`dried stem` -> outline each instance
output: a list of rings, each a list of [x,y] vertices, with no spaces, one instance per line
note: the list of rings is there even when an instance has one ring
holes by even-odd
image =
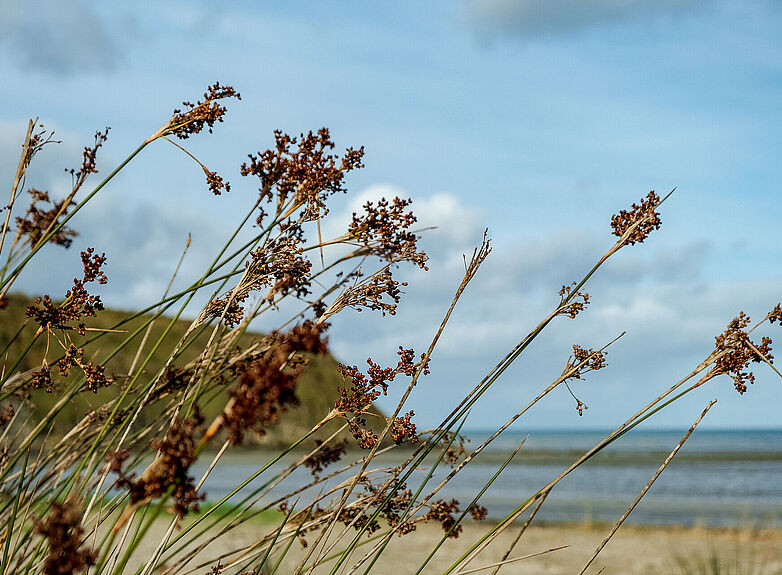
[[[579,575],[583,575],[602,550],[648,491],[659,476],[672,460],[707,413],[716,402],[716,400],[712,400],[703,411],[655,473],[636,498],[617,522],[609,533],[596,549],[581,571]]]

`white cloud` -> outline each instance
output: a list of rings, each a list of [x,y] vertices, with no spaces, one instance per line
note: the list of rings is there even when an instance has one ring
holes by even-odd
[[[578,395],[591,406],[583,419],[574,418],[573,399],[563,392],[552,395],[523,425],[545,427],[556,418],[557,425],[608,426],[615,411],[627,412],[669,386],[703,359],[728,321],[743,309],[757,320],[782,297],[777,282],[739,279],[705,280],[703,271],[711,254],[710,245],[694,242],[669,252],[650,243],[621,250],[586,286],[593,303],[575,320],[557,318],[473,411],[472,426],[482,426],[511,415],[560,373],[573,343],[597,349],[626,329],[627,335],[614,345],[608,356],[609,368],[578,384]],[[499,243],[462,297],[432,359],[432,373],[421,382],[409,402],[424,426],[435,423],[556,305],[559,286],[581,277],[606,248],[606,240],[586,233],[567,230],[541,238],[518,239],[510,245]],[[57,278],[71,278],[79,267],[77,250],[92,244],[107,253],[110,284],[101,289],[104,301],[115,306],[136,309],[160,298],[190,230],[197,233],[180,275],[179,286],[192,281],[213,256],[222,236],[221,223],[193,208],[130,203],[114,190],[107,190],[73,222],[82,235],[69,253],[55,247],[40,254],[38,264],[21,277],[18,286],[32,293],[60,293],[68,284],[56,285]],[[428,274],[416,269],[399,269],[399,277],[409,283],[397,316],[383,318],[371,312],[346,311],[334,318],[331,339],[334,353],[342,362],[363,365],[368,356],[383,364],[394,364],[398,345],[425,351],[445,312],[463,273],[462,255],[482,238],[483,214],[448,194],[414,198],[413,208],[423,226],[436,225],[439,229],[426,232],[424,242],[432,256]],[[759,365],[757,385],[743,398],[735,397],[728,382],[719,386],[725,416],[712,415],[711,424],[729,426],[732,409],[746,411],[749,404],[758,410],[757,421],[773,421],[769,399],[782,394]],[[342,233],[352,213],[366,201],[391,196],[407,197],[403,189],[392,186],[369,186],[324,220],[324,235]],[[658,424],[675,425],[692,404],[685,402],[682,408],[658,420]],[[391,409],[390,397],[383,405]]]
[[[401,187],[389,184],[374,184],[355,194],[351,194],[346,205],[335,213],[330,213],[323,227],[324,236],[332,237],[344,233],[353,213],[361,213],[364,205],[369,201],[376,202],[382,198],[391,199],[398,196],[402,199],[412,199],[411,209],[418,219],[415,229],[437,228],[426,232],[425,237],[449,244],[471,242],[484,217],[480,209],[466,206],[455,195],[444,193],[421,197],[413,196]]]
[[[555,33],[565,33],[597,25],[620,23],[626,21],[669,15],[675,15],[687,10],[710,3],[708,0],[658,0],[651,2],[643,0],[473,0],[468,7],[468,16],[481,31],[488,33],[503,33],[511,35],[532,36]]]
[[[557,318],[509,370],[484,402],[474,408],[472,426],[486,425],[510,415],[559,375],[573,343],[597,349],[624,331],[628,332],[609,351],[609,368],[578,384],[579,392],[591,409],[583,419],[574,417],[573,400],[567,393],[554,394],[524,425],[545,427],[556,418],[557,425],[610,426],[614,412],[629,412],[668,387],[697,365],[713,347],[715,338],[742,309],[758,320],[782,297],[777,282],[736,278],[706,281],[703,273],[711,253],[710,245],[695,241],[674,252],[650,244],[623,248],[586,286],[593,302],[576,320]],[[539,240],[518,241],[512,246],[498,245],[463,296],[433,356],[432,373],[418,387],[408,405],[426,417],[425,425],[435,423],[556,305],[560,285],[579,279],[601,255],[605,241],[587,234],[564,231]],[[460,268],[447,266],[447,258],[436,259],[429,274],[409,274],[407,293],[396,318],[347,313],[335,320],[332,341],[340,360],[361,365],[368,356],[391,365],[398,345],[424,351],[439,324],[460,279]],[[728,380],[715,385],[725,409],[712,415],[710,425],[730,426],[732,409],[746,410],[745,404],[751,403],[763,422],[774,419],[769,406],[754,396],[737,397]],[[780,386],[773,387],[772,374],[759,365],[756,396],[782,397]],[[657,425],[679,425],[679,417],[689,418],[694,404],[688,400],[656,420]],[[441,253],[452,254],[463,248],[459,238],[451,238]],[[393,401],[389,398],[384,405],[390,409]]]
[[[22,0],[1,0],[0,5],[0,45],[4,45],[6,54],[12,55],[16,66],[25,70],[38,70],[57,75],[67,75],[113,69],[119,60],[119,51],[112,36],[91,6],[76,0],[40,0],[33,2]]]

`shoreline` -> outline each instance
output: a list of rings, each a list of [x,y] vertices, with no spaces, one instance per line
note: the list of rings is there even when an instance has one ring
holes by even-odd
[[[676,573],[671,566],[677,556],[706,560],[715,555],[728,560],[755,562],[758,567],[753,573],[760,575],[779,573],[782,568],[782,528],[760,533],[744,530],[689,528],[671,528],[623,526],[606,546],[588,572],[595,574],[605,565],[604,575],[647,575]],[[547,525],[532,524],[510,555],[511,558],[541,552],[564,545],[566,548],[504,566],[500,573],[507,575],[571,575],[578,572],[610,530],[611,526]],[[442,537],[442,529],[433,525],[422,525],[410,536],[393,539],[371,573],[384,574],[415,573],[420,564]],[[477,539],[492,526],[468,522],[459,538],[447,541],[426,567],[424,573],[442,573]],[[475,560],[468,567],[475,568],[501,561],[504,553],[519,531],[517,526],[508,529]],[[295,568],[296,561],[286,558],[283,564]],[[300,557],[298,548],[294,557]]]
[[[750,572],[754,575],[772,575],[782,573],[782,529],[717,528],[628,525],[619,530],[594,562],[588,573],[595,574],[605,567],[604,575],[667,575],[686,572],[676,565],[677,557],[688,562],[719,560],[738,564],[742,572]],[[578,573],[611,528],[609,524],[542,524],[534,523],[511,553],[510,558],[543,552],[561,546],[565,548],[503,566],[501,575],[560,575]],[[384,554],[370,572],[379,575],[398,575],[402,573],[414,573],[429,553],[441,540],[443,532],[439,525],[418,525],[414,532],[401,538],[393,536]],[[425,569],[424,573],[442,573],[473,543],[495,525],[490,522],[473,523],[469,521],[458,539],[448,539]],[[205,560],[253,543],[276,528],[276,522],[251,521],[233,530],[229,536],[212,542],[208,547],[209,555],[200,557],[190,564],[191,568]],[[518,533],[519,526],[514,525],[501,534],[468,568],[472,569],[501,561],[505,552]],[[279,573],[292,572],[307,550],[295,542],[280,565]],[[155,536],[165,530],[168,521],[158,521],[138,551],[137,557],[144,557],[158,544]],[[361,546],[352,559],[357,561],[369,547]],[[333,564],[317,569],[315,573],[328,573]]]

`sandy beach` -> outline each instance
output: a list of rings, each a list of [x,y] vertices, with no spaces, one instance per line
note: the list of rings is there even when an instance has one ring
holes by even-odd
[[[717,556],[727,561],[737,561],[742,567],[739,573],[747,572],[756,575],[782,574],[782,530],[718,529],[626,526],[614,536],[587,572],[596,573],[624,575],[647,575],[684,573],[674,562],[675,557],[683,557],[691,561]],[[510,556],[517,557],[532,554],[567,545],[567,548],[505,565],[500,572],[505,574],[570,575],[579,573],[587,560],[608,532],[610,526],[570,525],[531,526]],[[371,572],[383,575],[414,573],[422,561],[440,538],[442,531],[434,525],[420,526],[414,534],[401,538],[395,537]],[[490,526],[467,524],[459,539],[448,541],[426,567],[425,573],[443,573],[459,555]],[[232,533],[225,542],[214,542],[209,548],[210,556],[228,551],[230,547],[249,544],[268,532],[269,526],[243,525]],[[468,566],[466,570],[479,568],[499,561],[518,530],[514,528],[504,533],[477,559]],[[276,573],[291,573],[303,555],[302,547],[295,542]],[[195,568],[199,560],[176,573],[207,573],[209,568]],[[355,561],[363,554],[359,551],[354,556]],[[492,573],[490,568],[478,573]],[[139,556],[144,557],[146,552],[142,549]]]

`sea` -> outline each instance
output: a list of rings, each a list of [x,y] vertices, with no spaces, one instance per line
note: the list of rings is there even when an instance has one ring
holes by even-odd
[[[782,434],[781,430],[697,430],[655,482],[626,521],[635,524],[752,528],[782,528]],[[490,519],[501,520],[568,467],[570,463],[601,440],[609,431],[547,431],[513,432],[509,430],[492,442],[490,446],[443,488],[436,498],[455,499],[466,505],[481,491],[516,447],[523,442],[521,449],[483,494],[478,503],[486,508]],[[684,434],[684,430],[632,431],[577,469],[555,487],[536,516],[536,522],[594,523],[615,522],[633,501]],[[215,468],[204,485],[207,500],[216,501],[228,494],[237,484],[267,462],[271,453],[233,454]],[[258,503],[269,502],[282,493],[305,485],[313,479],[307,470],[300,469]],[[236,502],[253,493],[285,467],[288,460],[273,465],[231,499]],[[408,487],[415,491],[430,471],[432,462],[427,460],[408,480]],[[447,465],[436,467],[423,492],[436,486],[452,470]],[[470,441],[465,446],[469,452],[490,435],[477,429],[466,434]],[[398,457],[383,456],[369,468],[391,467],[402,460]],[[348,475],[342,475],[316,487],[316,491],[334,486]],[[311,496],[300,494],[300,506]],[[203,473],[204,467],[193,471]]]

